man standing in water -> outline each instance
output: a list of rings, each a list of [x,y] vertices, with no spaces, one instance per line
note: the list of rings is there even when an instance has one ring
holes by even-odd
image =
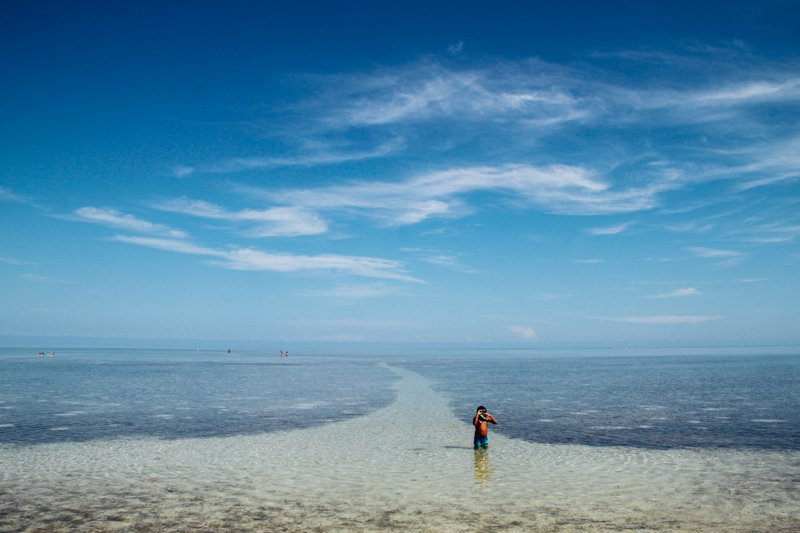
[[[488,423],[496,424],[499,422],[490,414],[489,414],[484,406],[479,406],[473,419],[473,425],[475,426],[474,441],[474,449],[487,448],[489,443],[488,434]]]

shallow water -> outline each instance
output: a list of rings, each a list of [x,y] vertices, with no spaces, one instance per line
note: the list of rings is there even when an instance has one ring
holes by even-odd
[[[0,443],[34,444],[128,437],[188,438],[233,436],[312,427],[367,414],[391,403],[393,374],[376,363],[391,363],[424,375],[448,401],[454,414],[468,421],[477,404],[485,404],[504,422],[497,429],[503,435],[538,443],[636,447],[654,449],[727,447],[735,449],[800,450],[800,407],[795,396],[800,387],[800,350],[788,347],[784,349],[665,350],[652,352],[613,350],[540,353],[504,351],[471,353],[459,350],[455,355],[363,357],[309,356],[282,358],[276,354],[207,352],[180,350],[66,350],[54,358],[38,358],[21,350],[0,349]]]
[[[493,434],[488,453],[471,450],[471,427],[451,415],[448,399],[433,390],[430,380],[399,367],[383,367],[396,375],[394,403],[367,415],[317,427],[264,434],[216,438],[161,439],[143,438],[54,443],[31,446],[0,444],[0,531],[376,531],[475,531],[489,529],[501,531],[800,531],[800,514],[796,503],[800,498],[800,453],[793,451],[702,449],[647,450],[642,448],[539,444]]]
[[[60,350],[55,357],[38,358],[17,350],[0,350],[0,443],[35,444],[129,437],[183,438],[232,436],[315,426],[366,414],[392,402],[391,373],[373,364],[338,358],[268,356],[254,353],[230,355],[181,350]]]
[[[800,404],[796,401],[800,387],[800,357],[797,350],[778,354],[756,349],[741,353],[711,353],[706,348],[678,355],[669,352],[656,355],[640,355],[637,351],[621,356],[610,351],[602,356],[576,356],[575,352],[532,357],[434,358],[410,360],[402,365],[431,379],[436,389],[449,398],[454,411],[468,417],[478,404],[486,404],[503,423],[499,429],[504,435],[540,443],[571,443],[598,446],[629,446],[658,449],[697,447],[755,448],[765,450],[800,450]]]

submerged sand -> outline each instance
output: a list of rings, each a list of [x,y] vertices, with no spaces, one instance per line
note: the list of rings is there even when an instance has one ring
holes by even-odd
[[[800,453],[741,450],[652,450],[533,444],[492,433],[489,452],[472,451],[469,421],[453,418],[445,398],[433,391],[428,380],[410,371],[392,367],[398,377],[396,402],[367,416],[320,427],[250,436],[175,440],[131,439],[24,446],[0,445],[0,532],[69,531],[480,531],[800,531]]]

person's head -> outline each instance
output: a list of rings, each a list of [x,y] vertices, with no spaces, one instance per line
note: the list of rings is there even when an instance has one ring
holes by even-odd
[[[486,407],[482,406],[477,406],[479,407],[475,410],[479,413],[484,413],[487,411]]]

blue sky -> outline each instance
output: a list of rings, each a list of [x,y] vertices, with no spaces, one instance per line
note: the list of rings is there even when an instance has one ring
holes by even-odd
[[[800,343],[800,31],[800,1],[623,3],[452,2],[427,3],[297,2],[290,6],[264,2],[6,2],[0,6],[0,120],[0,292],[0,337],[12,340],[75,337],[179,340],[188,342],[465,343],[532,346]]]

